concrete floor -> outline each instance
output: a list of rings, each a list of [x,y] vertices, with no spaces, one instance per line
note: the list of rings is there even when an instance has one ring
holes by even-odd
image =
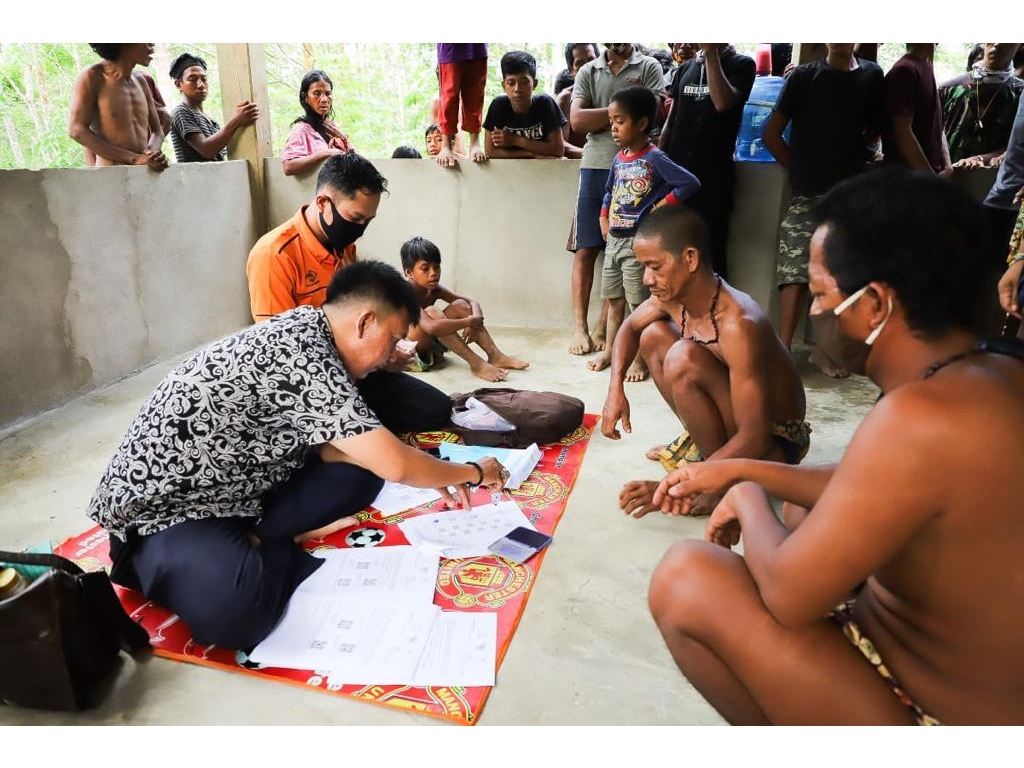
[[[626,480],[658,478],[661,468],[643,458],[645,448],[674,438],[680,429],[651,381],[628,386],[634,432],[616,443],[597,434],[592,439],[572,496],[481,718],[480,725],[712,725],[724,722],[677,671],[649,614],[645,597],[651,572],[668,546],[677,539],[703,536],[704,520],[650,515],[638,521],[621,514],[616,495]],[[99,477],[142,401],[175,361],[170,359],[49,413],[0,440],[0,541],[6,549],[22,549],[48,539],[57,543],[93,525],[84,513]],[[443,721],[237,674],[154,658],[138,663],[126,659],[115,688],[102,706],[86,713],[64,714],[0,707],[0,724],[279,725],[435,725]],[[608,374],[587,371],[583,359],[566,354],[568,336],[563,331],[494,329],[500,347],[533,363],[530,370],[509,375],[510,387],[568,392],[585,400],[587,413],[601,414]],[[836,461],[878,392],[865,378],[831,381],[806,364],[806,349],[797,352],[808,396],[808,418],[814,429],[808,464]],[[446,367],[424,375],[445,392],[467,391],[482,385],[457,358],[450,357]]]

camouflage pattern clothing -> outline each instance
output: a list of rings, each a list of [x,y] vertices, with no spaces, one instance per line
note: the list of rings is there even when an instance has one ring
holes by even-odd
[[[943,128],[947,138],[951,162],[978,155],[1006,150],[1021,94],[1024,89],[1024,80],[1013,76],[1003,83],[994,85],[981,83],[970,72],[949,81],[938,89],[943,119]]]
[[[1008,263],[1012,263],[1012,261],[1021,260],[1013,257],[1024,254],[1024,205],[1022,205],[1014,226],[1009,243]]]
[[[784,218],[780,224],[777,263],[777,287],[793,284],[808,285],[809,243],[815,228],[810,214],[820,197],[808,197],[793,195]]]

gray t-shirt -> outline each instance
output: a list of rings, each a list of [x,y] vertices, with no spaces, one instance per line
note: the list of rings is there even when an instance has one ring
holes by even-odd
[[[145,537],[180,522],[210,518],[258,517],[262,514],[261,495],[282,483],[305,461],[308,448],[336,439],[355,436],[382,426],[359,394],[334,345],[332,332],[323,310],[303,305],[208,345],[175,367],[159,384],[139,412],[107,468],[89,506],[88,516],[124,541],[130,528]]]
[[[984,201],[985,206],[1007,210],[1014,210],[1013,197],[1024,184],[1024,95],[1020,100],[1009,138],[1006,154],[997,174],[996,180]]]
[[[612,74],[608,64],[607,51],[583,66],[577,74],[571,100],[583,99],[585,108],[607,107],[618,90],[631,86],[643,86],[660,96],[665,95],[664,78],[661,66],[656,59],[641,54],[635,48],[625,66],[616,74]],[[613,142],[610,130],[606,129],[595,133],[588,133],[580,166],[584,169],[609,169],[618,147]]]

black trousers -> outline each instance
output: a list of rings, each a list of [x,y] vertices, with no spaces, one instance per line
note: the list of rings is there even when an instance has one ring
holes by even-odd
[[[407,373],[394,373],[386,371],[375,371],[357,383],[357,388],[365,401],[387,428],[392,432],[429,431],[443,429],[449,422],[452,407],[449,395]]]
[[[188,625],[197,643],[232,649],[248,649],[260,642],[275,626],[295,588],[322,563],[293,542],[293,536],[319,528],[365,508],[379,493],[384,481],[367,470],[347,463],[323,463],[314,455],[288,481],[262,496],[264,513],[258,524],[251,518],[211,518],[179,522],[158,533],[123,542],[111,535],[112,580],[140,591],[147,597],[174,612]],[[448,422],[452,405],[449,396],[405,373],[375,372],[359,383],[361,394],[386,427],[396,432],[442,429]]]

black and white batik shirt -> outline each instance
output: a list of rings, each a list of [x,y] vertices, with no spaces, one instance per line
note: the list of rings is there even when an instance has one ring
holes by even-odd
[[[217,517],[259,517],[262,513],[260,495],[284,482],[304,461],[308,448],[331,440],[354,436],[382,426],[363,400],[337,352],[327,319],[321,309],[301,306],[215,342],[185,360],[167,375],[142,407],[107,468],[91,502],[88,516],[124,541],[130,529],[145,537],[180,522]]]

